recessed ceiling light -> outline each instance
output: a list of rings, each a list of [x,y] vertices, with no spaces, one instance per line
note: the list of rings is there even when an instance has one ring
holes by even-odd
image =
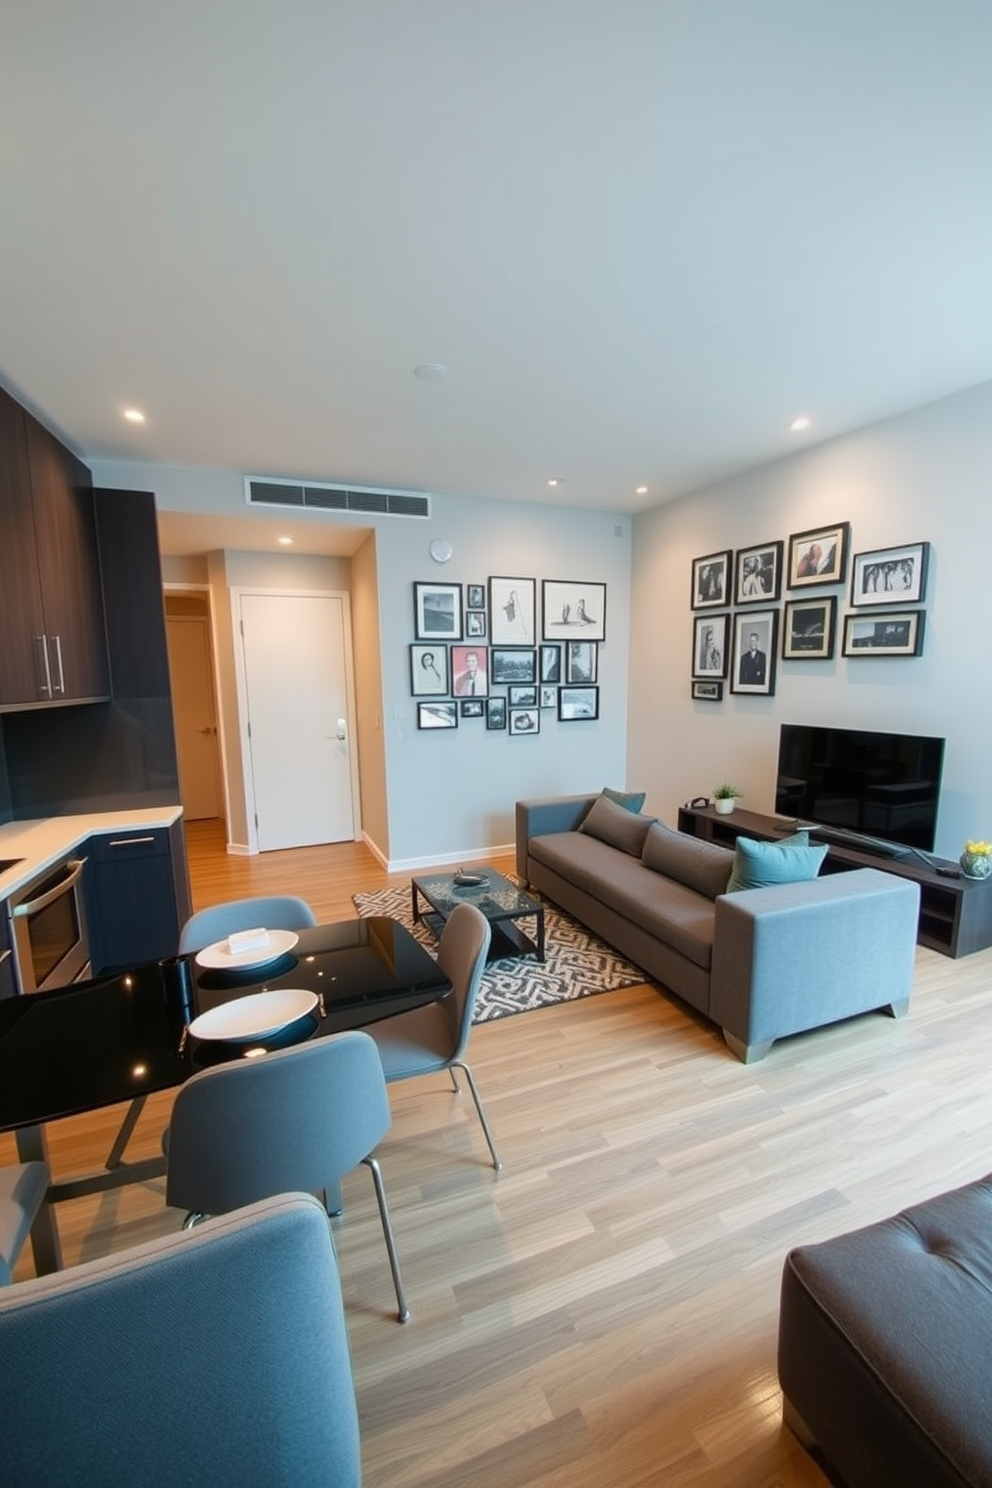
[[[639,485],[635,490],[635,494],[642,495],[648,494],[648,490],[649,488],[645,485]]]
[[[556,487],[563,483],[561,478],[553,477],[547,479],[547,485],[552,488]]]
[[[283,535],[278,538],[279,544],[286,546],[294,544],[294,540],[291,536]]]
[[[140,409],[131,407],[123,410],[123,416],[125,420],[135,424],[144,424],[146,421],[146,416]]]
[[[800,415],[793,420],[789,426],[790,430],[796,432],[804,430],[810,427],[811,420],[807,415]]]
[[[447,369],[444,364],[433,362],[418,365],[414,370],[414,376],[423,382],[438,382],[447,377]]]

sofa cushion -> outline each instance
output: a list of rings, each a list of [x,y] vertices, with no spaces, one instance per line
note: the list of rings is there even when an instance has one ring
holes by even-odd
[[[633,813],[640,813],[643,807],[647,792],[622,792],[605,786],[601,791],[601,795]]]
[[[647,832],[642,851],[642,861],[646,867],[713,899],[727,891],[728,882],[734,863],[734,854],[728,849],[671,829],[656,821]]]
[[[603,796],[596,798],[579,827],[579,832],[592,836],[635,857],[640,857],[645,837],[654,819],[634,813]]]
[[[805,881],[816,878],[828,850],[827,845],[811,845],[807,832],[800,832],[778,842],[763,842],[739,836],[736,843],[733,868],[727,888],[728,893],[780,884]]]

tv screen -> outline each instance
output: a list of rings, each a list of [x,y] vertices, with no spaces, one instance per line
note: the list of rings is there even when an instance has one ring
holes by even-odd
[[[775,810],[782,815],[924,851],[932,851],[934,845],[945,740],[941,738],[783,723],[780,734]]]

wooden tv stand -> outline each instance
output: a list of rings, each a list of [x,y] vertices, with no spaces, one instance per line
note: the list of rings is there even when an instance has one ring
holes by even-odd
[[[896,858],[884,856],[853,846],[828,843],[823,872],[847,871],[862,867],[873,867],[919,883],[921,893],[917,942],[954,959],[992,947],[992,880],[944,877],[911,854]],[[678,810],[678,830],[732,848],[740,835],[771,841],[780,840],[796,828],[788,818],[760,814],[737,808],[730,814],[718,814],[713,807],[695,808],[686,806]],[[950,861],[935,859],[935,866],[958,867]]]

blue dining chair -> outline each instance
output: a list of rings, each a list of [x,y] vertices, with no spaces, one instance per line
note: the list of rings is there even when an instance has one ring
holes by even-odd
[[[198,911],[188,918],[181,929],[178,949],[180,955],[192,954],[234,933],[257,928],[295,930],[313,927],[318,922],[310,906],[304,899],[294,896],[262,896],[223,902]]]
[[[0,1286],[11,1284],[15,1265],[30,1231],[31,1225],[43,1203],[50,1180],[50,1172],[46,1163],[40,1160],[0,1168]]]

